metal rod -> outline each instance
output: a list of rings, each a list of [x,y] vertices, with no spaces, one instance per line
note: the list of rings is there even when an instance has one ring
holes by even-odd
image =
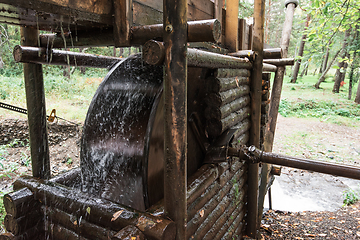
[[[213,68],[240,69],[252,69],[252,64],[248,59],[242,58],[233,57],[225,55],[209,52],[204,51],[196,49],[188,48],[186,53],[188,66],[200,67]],[[154,42],[154,40],[151,40],[144,45],[145,52],[144,50],[143,55],[144,61],[149,64],[153,64],[158,65],[163,64],[162,59],[164,59],[165,51],[160,42]]]
[[[250,130],[250,136],[249,143],[258,147],[260,147],[261,112],[262,86],[263,59],[264,51],[263,47],[264,39],[264,27],[265,5],[265,0],[254,0],[254,17],[253,40],[253,48],[252,48],[257,55],[253,65],[252,80],[250,84],[251,94],[251,120],[252,124]],[[258,217],[258,191],[259,187],[258,183],[259,179],[259,165],[256,163],[249,163],[248,182],[248,202],[247,225],[246,232],[249,237],[256,238],[257,234],[259,218]]]
[[[187,208],[187,136],[187,61],[186,57],[187,47],[187,0],[164,0],[163,3],[165,60],[164,63],[164,100],[165,104],[164,109],[164,181],[164,204],[165,214],[176,223],[176,240],[186,240]]]
[[[81,31],[76,31],[76,37],[69,34],[64,36],[65,40],[66,46],[70,47],[93,46],[112,46],[115,44],[113,28],[105,30]],[[221,35],[221,23],[215,19],[210,20],[192,21],[188,21],[187,40],[189,42],[214,42],[218,41]],[[148,41],[152,39],[162,41],[163,39],[163,24],[156,24],[152,25],[135,26],[131,27],[130,42],[127,44],[122,44],[121,47],[137,46],[145,44]],[[64,40],[62,36],[58,34],[40,34],[40,46],[43,47],[64,48]]]
[[[89,54],[67,51],[34,47],[27,47],[18,45],[14,47],[13,56],[16,62],[28,63],[47,64],[51,65],[80,66],[87,67],[108,68],[118,62],[123,60],[120,58]]]
[[[25,63],[23,66],[24,68],[24,74],[27,106],[28,112],[28,120],[30,140],[30,144],[32,167],[32,173],[34,177],[42,178],[46,179],[50,178],[50,163],[49,156],[48,137],[46,123],[46,111],[45,96],[42,66],[38,64]],[[25,27],[21,27],[22,45],[35,46],[38,44],[38,31],[32,28]]]

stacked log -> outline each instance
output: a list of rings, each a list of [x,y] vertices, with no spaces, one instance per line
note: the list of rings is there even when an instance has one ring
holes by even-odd
[[[268,114],[270,99],[270,82],[271,74],[269,73],[263,73],[262,78],[262,96],[261,115],[261,133],[260,140],[262,146],[264,139],[266,128],[266,124],[268,120]]]
[[[19,190],[4,196],[4,203],[7,213],[5,220],[5,227],[9,233],[0,235],[0,239],[38,239],[41,237],[48,236],[52,239],[101,239],[99,240],[117,239],[131,232],[143,239],[172,239],[175,234],[175,226],[172,221],[146,213],[141,212],[103,199],[98,199],[74,189],[72,189],[51,181],[40,180],[29,177],[21,177],[14,184],[14,188]],[[127,226],[133,226],[128,230],[124,230]],[[65,178],[59,178],[62,182]]]
[[[240,130],[236,134],[236,140],[241,136],[246,140],[247,136],[242,136],[243,134],[248,135],[247,131],[250,127],[250,122],[248,119],[250,112],[250,98],[249,94],[250,92],[249,83],[250,71],[246,69],[219,69],[215,71],[213,76],[207,78],[206,82],[207,92],[205,102],[207,106],[205,110],[206,124],[206,131],[209,137],[214,138],[219,137],[226,129],[236,128]]]

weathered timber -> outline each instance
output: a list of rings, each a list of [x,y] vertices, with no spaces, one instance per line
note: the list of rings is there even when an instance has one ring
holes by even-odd
[[[250,90],[248,85],[242,85],[238,87],[237,88],[228,90],[228,91],[217,93],[211,93],[206,97],[205,102],[209,105],[207,106],[216,107],[220,107],[225,105],[248,94],[250,93]]]
[[[236,205],[236,197],[237,197],[241,199],[245,196],[245,191],[241,191],[241,190],[238,192],[239,196],[235,196],[236,190],[237,189],[242,189],[242,188],[245,183],[246,176],[245,179],[241,178],[237,183],[237,184],[232,183],[232,187],[231,189],[226,196],[225,195],[217,205],[206,218],[200,216],[200,213],[199,215],[198,222],[201,223],[198,227],[196,231],[192,236],[188,235],[189,238],[199,239],[203,239],[205,235],[206,235],[216,222],[216,221],[220,219],[223,214],[228,208],[230,204]],[[205,219],[202,221],[200,220]],[[197,217],[196,215],[195,218]]]
[[[59,240],[90,240],[90,239],[80,236],[76,233],[64,227],[57,224],[53,224],[51,223],[46,225],[46,233],[49,237],[50,239]]]
[[[215,201],[213,199],[217,198],[221,198],[230,190],[231,186],[230,181],[238,181],[242,175],[246,170],[246,166],[240,162],[236,162],[233,164],[234,168],[232,172],[228,169],[222,174],[219,177],[219,181],[214,181],[204,192],[201,196],[197,198],[194,202],[189,205],[187,210],[188,212],[188,221],[190,221],[209,201]],[[237,171],[237,175],[235,174]]]
[[[227,220],[225,223],[214,237],[213,240],[218,240],[223,239],[223,237],[229,230],[230,228],[232,231],[233,227],[232,226],[236,227],[236,223],[241,224],[241,222],[244,216],[245,212],[245,208],[243,207],[239,207],[235,209],[231,215]],[[234,225],[233,226],[234,221],[236,221]]]
[[[48,48],[64,48],[65,44],[69,47],[94,46],[111,46],[115,45],[113,30],[112,28],[108,29],[97,29],[86,31],[76,31],[76,40],[74,35],[67,34],[63,36],[58,34],[40,34],[40,46]],[[188,21],[187,36],[187,42],[215,42],[219,39],[221,31],[221,25],[219,21],[215,19],[210,20],[194,21]],[[155,24],[151,25],[133,26],[131,29],[129,44],[122,43],[121,47],[125,47],[143,45],[148,41],[154,39],[152,40],[163,41],[163,24]]]
[[[276,72],[277,68],[275,65],[267,64],[268,63],[263,63],[263,71],[266,72]]]
[[[241,135],[245,134],[249,130],[251,126],[251,122],[249,118],[247,118],[245,119],[238,124],[233,127],[234,128],[238,130],[234,133],[234,139],[238,139]]]
[[[13,55],[15,62],[30,63],[43,64],[71,66],[93,67],[102,68],[108,68],[112,66],[116,63],[123,60],[120,58],[112,57],[90,54],[59,50],[34,47],[27,47],[18,45],[14,47]]]
[[[79,235],[90,239],[107,240],[117,233],[116,232],[106,228],[98,226],[76,216],[76,213],[70,214],[55,208],[47,206],[42,206],[41,209],[42,214],[46,217],[46,220],[52,223],[59,224],[67,229],[77,233]]]
[[[171,239],[175,235],[174,222],[161,218],[152,216],[151,214],[141,212],[119,204],[114,203],[104,199],[99,199],[79,191],[72,189],[71,190],[58,184],[47,181],[39,180],[28,177],[23,177],[18,179],[14,183],[14,189],[17,189],[25,187],[29,188],[34,194],[36,199],[43,202],[47,202],[51,206],[67,212],[77,212],[84,219],[99,226],[108,227],[114,231],[118,231],[129,225],[137,226],[149,239]],[[69,200],[72,204],[67,204]]]
[[[187,56],[187,62],[188,66],[200,67],[213,68],[220,68],[235,69],[239,68],[250,69],[252,66],[248,59],[243,59],[215,53],[194,49],[188,48],[186,56]],[[143,47],[149,50],[143,53],[145,60],[154,58],[159,59],[163,59],[165,55],[165,51],[162,50],[164,49],[158,45],[162,43],[157,44],[151,43],[146,43]],[[146,56],[147,53],[156,54],[159,55],[155,57],[153,56]],[[155,62],[159,65],[163,62]],[[152,64],[152,62],[147,62],[148,64]]]
[[[243,186],[239,185],[245,181],[241,181],[243,182],[235,183],[234,185],[236,189],[237,187],[237,191],[236,193],[232,192],[232,195],[230,192],[230,197],[232,198],[232,202],[230,203],[226,209],[222,209],[223,211],[221,215],[207,231],[203,238],[201,239],[206,240],[213,240],[215,236],[216,236],[232,215],[232,214],[236,209],[240,209],[241,211],[244,207],[244,204],[243,199],[244,201],[246,192]],[[234,217],[233,220],[235,219]]]
[[[133,23],[133,17],[132,6],[133,8],[132,0],[112,0],[113,6],[114,24],[113,22],[114,43],[115,47],[119,47],[126,46],[130,45],[131,34],[131,27]]]
[[[41,236],[43,236],[45,235],[43,229],[38,226],[36,226],[27,230],[23,234],[19,235],[14,235],[14,234],[9,232],[5,233],[2,233],[0,236],[0,240],[28,240],[41,239],[40,235]]]
[[[208,106],[205,110],[205,117],[208,119],[214,118],[215,119],[219,119],[217,120],[223,119],[230,115],[231,113],[235,112],[248,105],[249,105],[250,101],[250,96],[247,95],[239,98],[219,108],[211,106]]]
[[[221,189],[221,190],[215,193],[212,198],[207,201],[206,204],[199,208],[196,214],[192,216],[192,217],[187,224],[187,239],[191,238],[199,229],[199,228],[207,217],[211,214],[212,216],[214,209],[216,209],[221,204],[221,200],[225,198],[231,191],[233,188],[233,182],[238,182],[242,180],[244,178],[240,177],[243,176],[244,172],[243,173],[244,168],[241,168],[237,174],[232,174],[230,178],[226,183]],[[226,199],[223,203],[223,204],[227,204],[232,199],[226,198]],[[202,239],[200,238],[195,238],[195,236],[193,237],[196,239]],[[202,214],[199,213],[201,212]]]
[[[230,69],[222,68],[224,69],[219,68],[221,69],[216,69],[214,73],[214,77],[219,78],[228,78],[244,76],[245,77],[250,77],[250,71],[247,69]]]
[[[243,221],[245,214],[245,210],[242,210],[238,216],[236,218],[229,229],[224,235],[222,238],[223,239],[232,239],[242,235],[244,235],[240,233],[242,232],[244,227],[245,227],[245,222]],[[217,239],[216,237],[215,239]]]
[[[59,174],[55,176],[48,181],[53,182],[63,185],[64,185],[68,187],[74,187],[79,186],[79,185],[81,182],[81,168],[79,167],[75,168],[74,168],[66,172]]]
[[[36,199],[35,201],[34,196],[32,192],[27,188],[24,188],[17,191],[4,195],[3,202],[5,209],[7,214],[11,215],[15,219],[25,215],[26,214],[31,211],[33,211],[36,209],[40,210],[40,204]]]
[[[7,231],[12,233],[15,235],[19,235],[25,233],[27,230],[32,228],[36,226],[41,220],[41,216],[40,212],[35,209],[25,215],[18,218],[15,218],[11,215],[7,214],[4,219],[4,225]]]
[[[250,138],[249,143],[259,147],[260,143],[261,115],[261,93],[262,85],[263,59],[264,53],[264,27],[265,5],[265,0],[254,0],[254,22],[253,43],[252,50],[258,54],[254,62],[252,72],[252,77],[250,85],[251,93],[251,120],[252,124],[248,134]],[[246,234],[251,238],[256,238],[257,234],[259,218],[258,217],[258,192],[259,164],[255,163],[249,163],[248,180],[248,188],[247,223]]]
[[[281,59],[283,54],[281,48],[274,48],[270,49],[263,49],[263,59]],[[243,58],[248,58],[253,61],[256,59],[256,55],[254,51],[255,50],[242,50],[228,54],[231,56]]]
[[[34,177],[47,179],[51,177],[50,168],[49,150],[48,143],[48,138],[46,122],[47,117],[46,113],[45,94],[42,67],[40,64],[34,64],[26,63],[23,65],[24,73],[25,86],[27,109],[28,109],[27,114],[28,118],[30,146],[32,167],[32,172]],[[38,41],[38,30],[32,29],[28,27],[21,27],[22,45],[29,46],[36,46]]]
[[[206,125],[206,129],[209,135],[213,137],[219,136],[221,133],[230,128],[234,126],[240,122],[244,119],[249,116],[250,112],[250,107],[246,107],[236,112],[231,113],[228,117],[225,118],[220,120],[214,119],[207,120]]]
[[[241,76],[235,76],[237,77],[227,78],[219,78],[211,77],[206,79],[206,87],[208,92],[222,92],[235,88],[239,87],[239,85],[244,85],[244,84],[248,85],[249,83],[249,77]]]
[[[282,168],[277,166],[272,166],[271,169],[271,174],[274,175],[280,176],[281,174],[281,172]]]
[[[250,136],[249,132],[245,132],[236,139],[236,144],[239,145],[244,145],[248,144],[250,137]]]
[[[295,61],[294,58],[284,58],[282,59],[264,59],[263,62],[266,63],[271,64],[277,66],[283,66],[290,65],[294,65]]]
[[[146,240],[146,238],[145,236],[137,227],[133,226],[127,226],[114,235],[111,239],[112,240],[119,240],[117,239],[126,240],[134,240],[135,237],[135,240]]]
[[[201,196],[201,195],[207,188],[209,186],[218,178],[218,169],[214,166],[208,165],[204,165],[188,180],[192,182],[188,185],[187,196],[187,205],[191,204],[196,199]]]
[[[232,51],[238,51],[239,46],[238,35],[238,24],[239,6],[239,1],[235,0],[228,0],[226,3],[225,25],[225,36],[224,43],[225,47],[231,50]]]
[[[175,222],[176,228],[173,236],[178,240],[185,240],[186,236],[187,208],[187,201],[186,196],[187,188],[187,118],[188,120],[187,111],[187,60],[186,56],[187,50],[187,0],[163,0],[164,26],[164,44],[165,48],[164,69],[164,153],[164,204],[165,214]]]

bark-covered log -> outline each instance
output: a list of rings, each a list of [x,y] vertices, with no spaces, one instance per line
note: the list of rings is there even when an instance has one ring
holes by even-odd
[[[27,214],[18,218],[15,218],[11,215],[7,214],[4,219],[4,225],[7,231],[12,233],[15,235],[19,235],[36,226],[41,220],[41,213],[35,210],[34,211]]]
[[[81,168],[79,167],[75,168],[74,168],[68,171],[57,175],[50,179],[49,181],[61,184],[62,185],[64,185],[68,187],[76,187],[80,185],[81,181]]]
[[[277,66],[271,64],[265,63],[263,63],[263,72],[276,72],[277,68]]]
[[[42,206],[41,211],[46,220],[52,223],[59,224],[67,229],[77,233],[79,235],[90,239],[107,240],[117,233],[109,229],[104,228],[88,222],[88,221],[81,219],[74,213],[75,215],[70,214],[55,208],[46,206]]]
[[[0,236],[0,240],[26,240],[43,239],[39,236],[43,236],[45,235],[42,227],[41,229],[39,226],[40,225],[36,226],[27,230],[23,234],[15,236],[14,234],[9,232],[5,233],[2,233]]]
[[[219,120],[215,119],[213,119],[207,120],[206,125],[206,130],[210,137],[216,137],[218,136],[227,129],[228,129],[234,126],[250,115],[250,107],[246,107],[236,112],[231,113],[229,116],[224,119]]]
[[[120,240],[118,239],[125,240],[134,240],[135,237],[135,240],[146,240],[146,238],[145,236],[137,227],[133,226],[127,226],[114,235],[111,239],[112,240]]]
[[[123,228],[129,225],[137,226],[149,239],[173,239],[175,232],[175,227],[173,222],[169,220],[153,216],[150,214],[141,212],[125,206],[103,199],[99,199],[85,193],[72,189],[71,190],[58,184],[49,182],[50,181],[39,180],[29,177],[23,177],[15,180],[14,187],[17,188],[26,187],[33,191],[36,199],[46,203],[51,206],[67,212],[77,212],[78,216],[88,221],[101,226],[110,228],[115,231],[119,231]]]
[[[251,126],[251,122],[249,118],[247,118],[245,119],[241,122],[235,126],[233,128],[237,129],[235,133],[234,134],[234,139],[238,139],[238,138],[249,130]]]
[[[249,77],[241,76],[234,76],[236,77],[222,78],[217,78],[213,77],[209,78],[206,79],[206,83],[207,91],[210,92],[215,92],[215,93],[219,92],[223,92],[232,89],[237,88],[241,85],[248,85],[249,83]]]
[[[264,59],[263,62],[266,63],[271,64],[277,66],[283,66],[290,65],[294,65],[295,61],[294,58],[284,58],[282,59]]]
[[[208,106],[205,110],[205,115],[207,119],[211,119],[212,118],[220,120],[225,118],[231,114],[231,113],[235,112],[248,105],[249,105],[250,101],[250,96],[246,96],[239,98],[219,108],[217,107],[212,106]]]
[[[23,216],[31,211],[34,211],[35,209],[40,210],[40,202],[34,199],[34,195],[28,188],[24,188],[17,191],[4,195],[3,202],[7,214],[8,214],[15,218],[19,218],[19,217]]]
[[[250,77],[250,71],[247,69],[233,69],[219,68],[221,69],[216,69],[214,73],[214,77],[219,78],[229,78],[242,76],[246,77]]]
[[[242,85],[237,88],[233,89],[231,89],[225,92],[215,93],[211,93],[206,96],[205,101],[206,102],[208,106],[215,107],[220,107],[225,105],[237,99],[250,93],[250,89],[248,85]]]
[[[266,59],[281,59],[282,57],[282,52],[281,48],[273,48],[269,49],[263,49],[263,58]],[[229,55],[239,57],[246,57],[253,61],[254,59],[255,61],[255,55],[253,50],[241,50],[234,53],[230,53]]]
[[[50,239],[55,240],[91,240],[78,235],[78,234],[64,227],[57,224],[48,224],[46,227],[46,232]]]

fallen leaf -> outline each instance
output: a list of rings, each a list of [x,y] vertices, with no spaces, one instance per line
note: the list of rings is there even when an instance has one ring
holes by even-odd
[[[318,236],[322,237],[326,237],[328,235],[326,234],[318,234]]]
[[[90,215],[91,208],[89,207],[88,206],[86,210],[89,215]]]
[[[337,219],[334,217],[329,217],[329,219]]]
[[[75,225],[77,225],[77,221],[76,220],[72,223]]]
[[[113,214],[113,219],[112,217],[111,221],[115,221],[121,214],[124,210],[121,210]]]
[[[202,209],[199,214],[201,218],[202,217],[204,216],[204,210]]]

